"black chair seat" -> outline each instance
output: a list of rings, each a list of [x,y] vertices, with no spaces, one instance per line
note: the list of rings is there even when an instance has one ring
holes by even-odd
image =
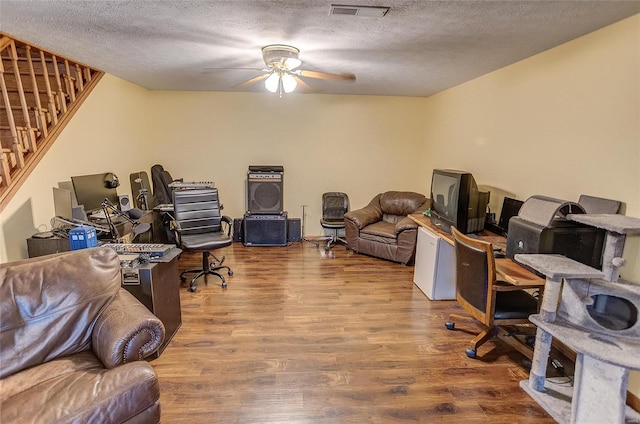
[[[496,292],[496,301],[494,319],[525,319],[537,312],[538,300],[528,293],[523,291],[505,291],[505,292]]]
[[[330,229],[341,229],[345,227],[345,224],[344,219],[340,220],[329,220],[321,219],[320,223],[322,227]]]
[[[232,238],[223,233],[214,234],[210,233],[205,234],[185,235],[181,236],[181,245],[183,249],[198,251],[212,250],[232,245]]]

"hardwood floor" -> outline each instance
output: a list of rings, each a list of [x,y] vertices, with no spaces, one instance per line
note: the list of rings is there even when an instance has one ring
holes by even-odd
[[[342,246],[335,246],[329,254],[307,242],[283,247],[244,247],[240,242],[217,252],[234,271],[227,289],[220,288],[218,279],[209,276],[208,286],[200,279],[196,294],[181,288],[183,325],[159,358],[152,361],[160,380],[163,423],[422,423],[551,423],[555,422],[519,386],[520,381],[528,378],[528,370],[522,365],[523,357],[499,341],[491,341],[481,347],[475,360],[466,357],[464,350],[474,331],[478,329],[472,321],[457,324],[457,331],[446,331],[444,323],[452,311],[463,312],[454,301],[429,301],[413,283],[413,268],[349,252]],[[180,269],[199,265],[201,255],[185,252],[180,260]]]

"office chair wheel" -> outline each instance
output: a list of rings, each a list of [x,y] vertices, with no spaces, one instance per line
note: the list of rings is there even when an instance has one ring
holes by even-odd
[[[195,292],[197,290],[196,286],[190,286],[188,289],[189,292]]]
[[[227,288],[227,282],[223,280],[221,284],[222,289],[223,288]]]
[[[181,282],[185,282],[186,280],[186,278],[182,276],[181,275],[180,280]]]
[[[445,321],[445,327],[449,330],[454,330],[455,328],[455,323],[451,321],[447,321],[446,323]]]
[[[232,270],[229,270],[228,273],[229,276],[233,276],[234,274]]]
[[[477,351],[471,348],[466,348],[465,351],[466,355],[470,358],[475,359],[476,357]]]

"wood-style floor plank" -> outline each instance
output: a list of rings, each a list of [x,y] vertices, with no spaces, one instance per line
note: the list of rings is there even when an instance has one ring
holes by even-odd
[[[349,252],[337,245],[328,253],[305,241],[285,247],[246,247],[238,243],[217,252],[234,271],[226,289],[221,288],[217,279],[210,277],[207,285],[200,278],[196,294],[181,288],[183,325],[159,358],[152,361],[160,381],[162,421],[166,423],[428,423],[551,423],[555,422],[519,387],[519,381],[528,378],[528,370],[522,364],[524,357],[496,339],[481,347],[475,360],[466,357],[464,350],[477,328],[471,321],[459,324],[456,331],[445,330],[444,323],[452,312],[464,313],[455,301],[429,301],[413,283],[413,268]],[[180,269],[197,267],[201,259],[197,253],[184,253],[179,261]]]

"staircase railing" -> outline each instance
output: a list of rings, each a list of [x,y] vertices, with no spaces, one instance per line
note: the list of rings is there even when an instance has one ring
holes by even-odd
[[[0,210],[1,212],[55,140],[103,75],[102,71],[97,70],[17,40],[6,34],[0,32]]]

